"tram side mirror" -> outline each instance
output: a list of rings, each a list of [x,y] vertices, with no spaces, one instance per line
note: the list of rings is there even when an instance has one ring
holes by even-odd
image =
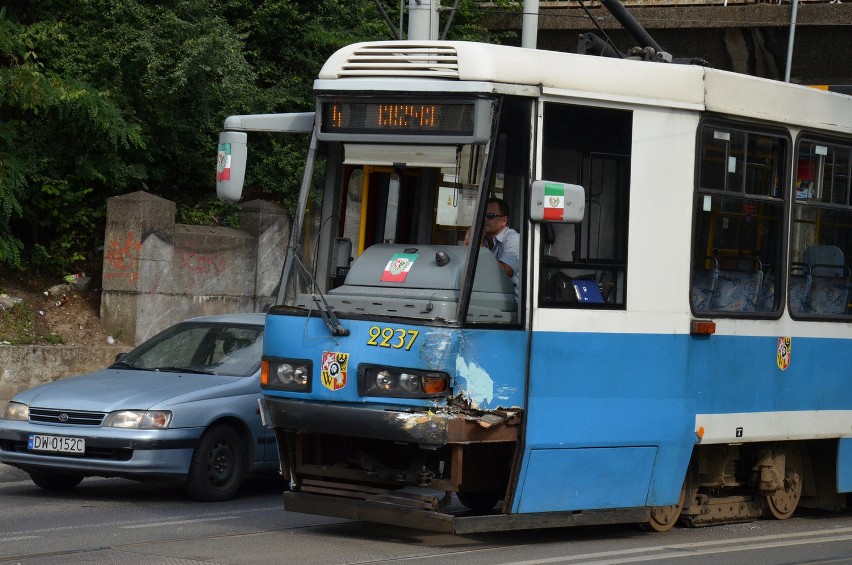
[[[219,199],[228,202],[236,202],[240,200],[242,193],[246,168],[247,154],[247,134],[242,132],[235,132],[225,131],[220,133],[217,156],[216,177],[217,195]]]
[[[585,191],[582,186],[555,181],[537,180],[532,183],[529,208],[531,220],[537,222],[578,223],[583,220],[585,209]]]

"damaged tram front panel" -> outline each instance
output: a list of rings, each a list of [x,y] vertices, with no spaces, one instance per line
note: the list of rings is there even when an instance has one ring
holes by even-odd
[[[376,92],[361,97],[347,90],[322,91],[324,86],[362,90],[366,81],[318,81],[316,144],[323,155],[306,186],[322,183],[323,203],[309,202],[296,242],[290,245],[282,303],[268,311],[263,369],[263,416],[276,432],[284,471],[292,487],[285,497],[287,509],[375,519],[398,513],[392,522],[439,529],[452,527],[451,507],[489,514],[506,498],[522,432],[528,334],[523,330],[518,296],[521,264],[517,242],[508,261],[519,271],[513,280],[486,241],[490,239],[488,223],[521,226],[531,167],[532,98],[495,93],[492,85],[478,85],[479,92],[432,92],[429,82],[407,81],[408,93]],[[486,219],[497,198],[520,215]]]

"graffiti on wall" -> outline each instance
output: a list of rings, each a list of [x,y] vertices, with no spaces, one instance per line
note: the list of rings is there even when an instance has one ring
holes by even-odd
[[[141,237],[133,231],[127,232],[123,241],[119,238],[109,240],[105,245],[103,279],[126,279],[129,284],[135,283],[139,278],[139,258],[142,247]]]
[[[201,274],[219,274],[223,272],[227,265],[226,259],[219,253],[200,253],[184,250],[178,250],[178,265],[179,269]]]

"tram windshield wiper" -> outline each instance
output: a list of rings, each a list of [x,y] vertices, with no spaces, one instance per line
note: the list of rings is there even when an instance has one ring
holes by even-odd
[[[305,266],[300,253],[296,248],[292,250],[294,261],[296,262],[299,273],[303,278],[306,287],[310,288],[311,300],[316,306],[323,320],[324,324],[328,329],[332,336],[345,336],[349,335],[349,330],[342,326],[333,310],[328,304],[323,294],[318,287],[311,271]]]
[[[332,308],[327,303],[324,296],[321,292],[315,293],[317,294],[312,293],[312,299],[321,315],[326,326],[334,336],[344,336],[349,335],[349,330],[345,328],[341,325]]]

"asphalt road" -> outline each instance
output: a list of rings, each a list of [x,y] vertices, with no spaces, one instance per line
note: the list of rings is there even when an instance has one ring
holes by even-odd
[[[24,472],[10,466],[0,463],[0,484],[4,483],[20,481],[29,480],[29,476]]]
[[[852,514],[802,514],[783,522],[767,520],[695,529],[679,528],[663,534],[641,532],[634,524],[456,536],[286,512],[280,496],[283,485],[279,478],[267,477],[250,481],[235,500],[222,503],[199,503],[187,499],[179,485],[131,482],[120,479],[87,479],[70,493],[49,493],[35,487],[24,473],[0,464],[0,562],[26,565],[91,564],[95,563],[163,565],[296,563],[300,565],[401,563],[423,565],[454,563],[494,565],[650,563],[704,565],[723,563],[733,565],[810,563],[829,564],[852,564]]]

